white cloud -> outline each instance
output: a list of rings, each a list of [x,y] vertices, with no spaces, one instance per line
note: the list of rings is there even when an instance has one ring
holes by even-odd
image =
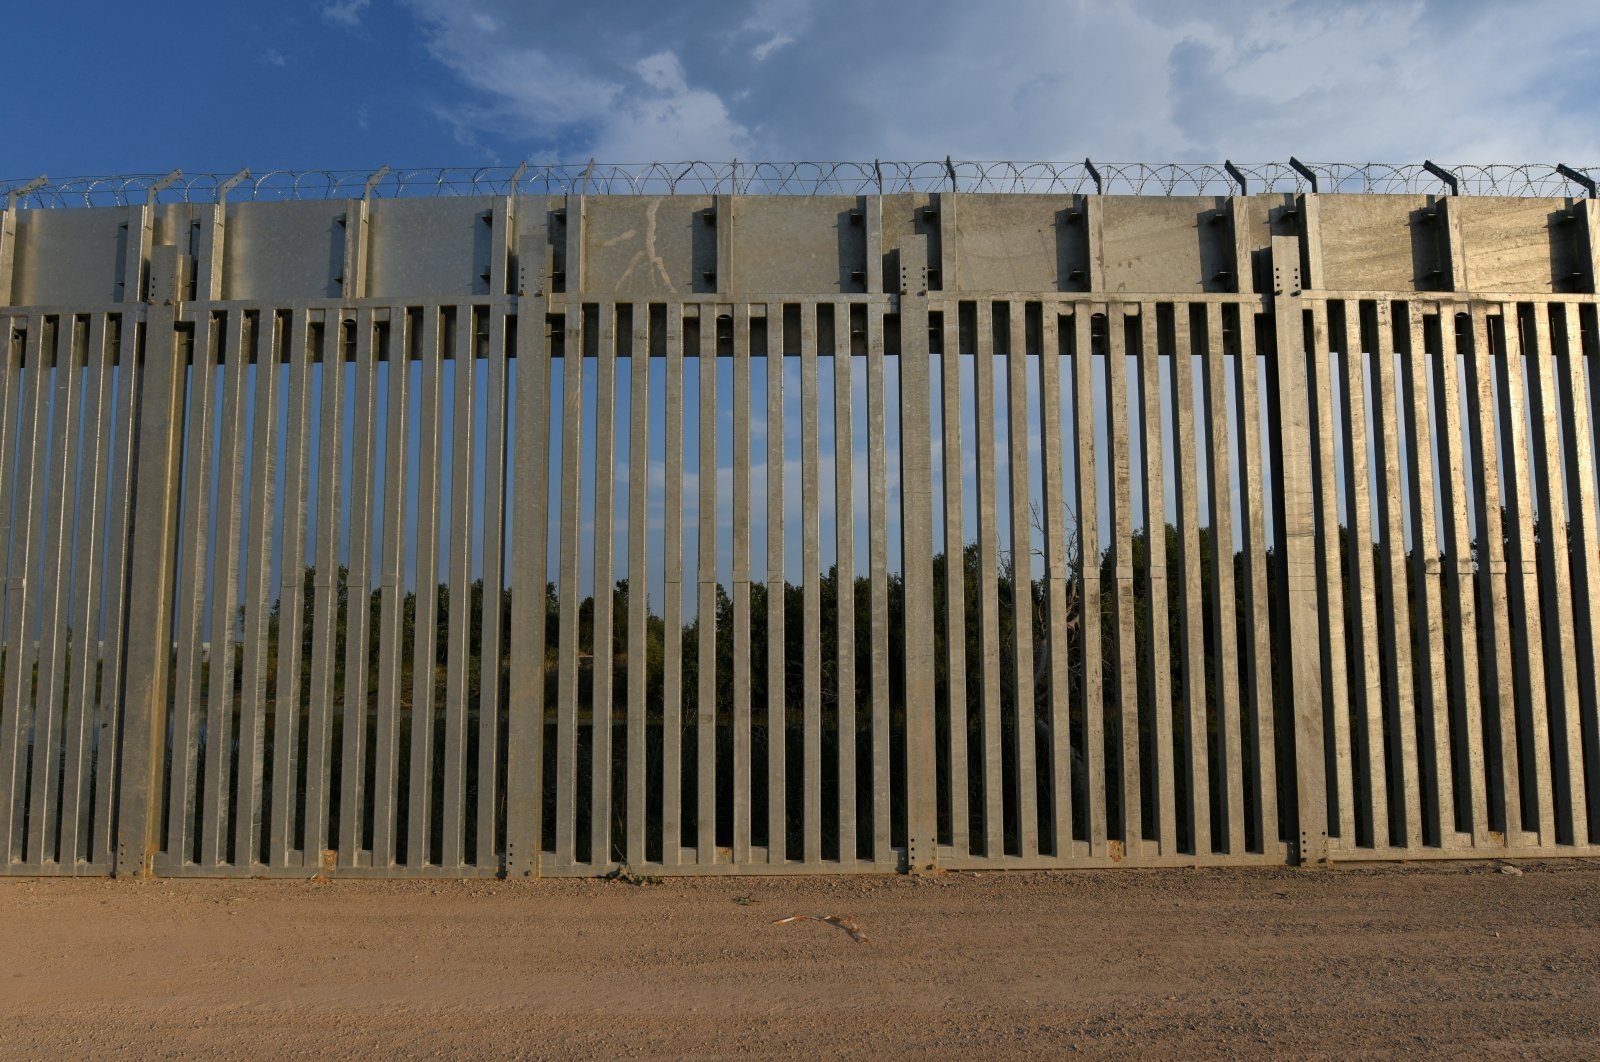
[[[326,21],[350,29],[354,29],[360,26],[363,11],[370,5],[370,0],[334,0],[323,5],[319,11]]]
[[[1529,0],[1513,16],[1480,0],[1220,0],[1201,6],[1174,0],[1014,0],[988,5],[928,0],[909,18],[903,8],[832,0],[752,0],[733,14],[710,0],[685,0],[668,7],[627,0],[599,9],[550,13],[512,0],[407,0],[421,21],[425,47],[460,82],[460,97],[439,103],[465,144],[537,157],[613,161],[752,158],[1053,159],[1260,161],[1296,155],[1313,161],[1585,160],[1600,137],[1600,121],[1588,106],[1600,8]]]
[[[649,92],[624,91],[621,104],[608,114],[593,142],[590,153],[596,157],[632,161],[685,158],[716,159],[735,157],[746,144],[745,130],[731,118],[726,106],[715,93],[690,87],[679,59],[669,51],[643,59],[635,70]]]
[[[794,37],[782,32],[775,32],[752,49],[751,56],[758,61],[764,60],[769,55],[776,50],[795,41]]]
[[[681,94],[689,91],[681,64],[672,52],[662,52],[645,58],[635,65],[635,70],[647,86],[660,92],[671,94]]]
[[[442,0],[412,0],[424,26],[427,50],[451,71],[474,93],[474,100],[447,106],[460,140],[492,135],[523,145],[538,155],[542,145],[555,145],[556,153],[571,157],[590,155],[625,161],[661,158],[729,158],[745,147],[745,134],[717,94],[692,84],[679,57],[673,50],[653,50],[619,69],[608,56],[552,47],[532,32],[520,32],[512,25],[513,8],[489,3],[446,3]]]
[[[810,26],[810,0],[756,0],[750,7],[750,13],[738,30],[742,37],[757,41],[749,50],[750,56],[759,63],[781,48],[796,43],[798,36]]]
[[[266,64],[278,68],[285,68],[288,64],[288,58],[283,54],[274,48],[268,48],[261,57],[261,61]]]

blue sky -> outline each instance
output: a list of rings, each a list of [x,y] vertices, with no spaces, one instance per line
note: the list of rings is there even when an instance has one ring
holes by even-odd
[[[17,87],[0,118],[4,178],[143,172],[514,164],[518,161],[941,158],[1149,161],[1306,159],[1315,161],[1596,162],[1597,122],[1593,106],[1600,5],[1476,0],[1221,0],[1203,5],[1164,0],[893,4],[871,0],[557,4],[500,0],[294,0],[273,4],[171,2],[151,10],[89,0],[71,6],[14,5],[6,17],[8,83]]]

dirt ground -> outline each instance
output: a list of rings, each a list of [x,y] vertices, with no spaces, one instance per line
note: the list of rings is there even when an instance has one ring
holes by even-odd
[[[1081,1053],[1132,1056],[1491,1054],[1600,1058],[1600,863],[1533,864],[1511,875],[1490,864],[1338,871],[1113,871],[1052,875],[954,874],[925,878],[671,880],[661,885],[592,882],[0,881],[0,1053],[8,1057],[603,1056],[984,1056]],[[849,916],[869,939],[863,944],[830,923],[773,921],[793,914]]]

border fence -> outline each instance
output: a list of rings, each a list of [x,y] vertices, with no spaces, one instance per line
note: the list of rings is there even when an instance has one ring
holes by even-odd
[[[883,193],[860,172],[804,175],[806,196],[750,195],[800,178],[754,165],[699,194],[596,167],[557,195],[522,170],[445,196],[382,195],[386,174],[273,199],[268,181],[230,202],[216,182],[44,186],[16,192],[0,220],[0,843],[0,874],[421,876],[880,872],[953,868],[1231,865],[1600,854],[1600,635],[1594,368],[1599,334],[1595,200],[1557,197],[1539,171],[1506,195],[1342,194],[1260,171],[1141,198],[1052,183],[1000,195],[955,163],[930,190],[903,163]]]
[[[524,164],[512,167],[333,170],[109,175],[0,181],[0,194],[15,194],[18,205],[43,208],[138,205],[153,194],[156,202],[205,203],[221,200],[265,202],[358,198],[531,195],[852,195],[953,192],[1001,194],[1101,194],[1151,196],[1199,196],[1261,193],[1421,194],[1449,192],[1491,196],[1552,197],[1590,190],[1600,169],[1552,164],[1493,164],[1443,167],[1431,163],[1230,163],[1079,163],[951,160],[937,161],[686,162],[629,164]]]

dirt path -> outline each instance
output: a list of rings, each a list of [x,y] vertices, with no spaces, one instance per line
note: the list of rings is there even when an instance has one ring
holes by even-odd
[[[1127,1056],[1410,1054],[1600,1056],[1600,864],[1526,865],[1520,877],[1483,865],[1373,871],[1110,872],[1063,875],[951,875],[927,879],[684,880],[653,886],[590,882],[146,882],[0,881],[0,1052],[9,1057],[389,1055],[812,1056],[1059,1054],[1071,1050]],[[871,940],[862,945],[831,924],[771,922],[790,914],[849,915]]]

